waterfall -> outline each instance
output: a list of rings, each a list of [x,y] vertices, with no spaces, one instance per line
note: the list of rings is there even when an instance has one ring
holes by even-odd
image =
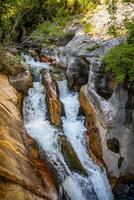
[[[47,162],[51,165],[53,169],[56,173],[58,181],[62,190],[66,195],[66,199],[75,200],[113,200],[113,196],[110,187],[106,174],[105,170],[102,171],[98,166],[93,163],[91,158],[89,157],[86,142],[86,129],[84,125],[84,116],[78,116],[79,110],[80,105],[79,104],[78,93],[74,91],[69,91],[66,80],[59,81],[58,85],[60,93],[60,99],[63,104],[66,116],[62,117],[63,127],[63,132],[59,129],[54,127],[51,123],[48,118],[48,112],[47,105],[45,99],[45,91],[44,87],[41,82],[41,77],[40,70],[43,69],[49,68],[51,67],[47,64],[36,62],[28,56],[22,55],[22,56],[26,63],[30,65],[32,71],[34,76],[34,80],[33,87],[29,89],[28,95],[24,101],[24,105],[23,109],[25,126],[27,130],[29,135],[36,140],[41,148]],[[83,167],[87,173],[87,177],[70,169],[63,156],[61,150],[58,140],[61,135],[65,135],[75,152]],[[60,195],[60,199],[62,199],[62,195]]]

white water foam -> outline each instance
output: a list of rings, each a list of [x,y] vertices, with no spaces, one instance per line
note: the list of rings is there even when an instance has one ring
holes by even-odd
[[[83,117],[78,117],[79,107],[80,107],[78,97],[78,93],[76,92],[70,92],[68,89],[66,80],[59,82],[60,96],[61,102],[63,103],[65,111],[66,117],[62,117],[63,122],[63,126],[64,132],[68,139],[72,145],[84,167],[88,172],[92,183],[99,200],[108,200],[113,199],[113,197],[110,186],[108,182],[107,177],[105,171],[101,171],[98,166],[95,165],[92,161],[87,154],[87,150],[84,144],[86,143],[86,139],[85,134],[86,129],[85,129]]]

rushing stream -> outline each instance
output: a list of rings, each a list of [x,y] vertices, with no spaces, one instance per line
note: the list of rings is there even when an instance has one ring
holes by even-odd
[[[45,63],[36,62],[30,57],[26,55],[23,55],[23,58],[27,64],[29,64],[32,70],[34,78],[33,87],[29,89],[28,95],[25,99],[23,112],[24,114],[25,126],[30,136],[34,138],[38,143],[42,150],[44,158],[55,173],[60,187],[59,199],[63,199],[76,200],[112,200],[113,196],[111,190],[105,171],[105,170],[102,171],[99,167],[94,164],[88,154],[86,142],[86,129],[84,125],[84,116],[79,116],[79,107],[78,93],[73,91],[69,91],[66,80],[58,81],[58,85],[60,94],[60,99],[64,106],[65,114],[62,118],[63,126],[63,130],[54,127],[49,120],[48,116],[48,112],[47,105],[45,99],[45,88],[41,82],[41,75],[40,73],[41,69],[48,69],[51,67]],[[79,173],[70,169],[62,154],[61,149],[59,143],[59,138],[64,135],[71,145],[82,165],[84,170],[86,171],[86,176]]]

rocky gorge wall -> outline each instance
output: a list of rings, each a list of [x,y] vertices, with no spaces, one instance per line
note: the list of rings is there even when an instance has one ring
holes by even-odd
[[[29,137],[24,126],[22,115],[22,105],[24,94],[27,90],[32,84],[32,78],[28,69],[24,64],[19,65],[14,68],[8,60],[14,59],[13,55],[8,54],[8,59],[4,59],[4,63],[2,63],[2,67],[7,70],[1,69],[0,78],[0,200],[22,200],[27,199],[34,200],[53,199],[51,200],[57,199],[57,192],[54,180],[52,175],[47,166],[41,158],[39,154],[39,150],[37,145],[34,140]],[[17,88],[21,92],[16,91]]]
[[[60,67],[66,69],[66,74],[68,81],[69,88],[80,91],[80,97],[81,108],[80,112],[84,111],[86,118],[87,136],[89,152],[95,163],[102,167],[105,166],[113,188],[117,182],[130,183],[134,183],[134,110],[134,94],[133,87],[129,90],[122,86],[117,85],[114,77],[110,74],[104,73],[104,67],[101,62],[104,55],[113,47],[125,42],[125,37],[118,38],[105,41],[88,35],[77,35],[64,47],[59,47],[49,50],[43,48],[40,54],[40,59],[43,61],[52,62],[56,69]],[[6,81],[7,87],[3,86],[4,103],[7,98],[9,103],[5,105],[6,109],[6,116],[8,116],[9,121],[4,119],[1,123],[5,127],[7,128],[7,132],[10,137],[8,142],[12,145],[12,136],[16,147],[16,141],[19,136],[19,144],[17,143],[17,152],[20,145],[22,149],[22,153],[28,161],[16,160],[16,150],[12,157],[15,158],[15,166],[5,162],[5,151],[4,149],[3,153],[4,167],[6,170],[6,166],[10,166],[9,171],[13,173],[8,182],[5,174],[3,175],[2,184],[7,184],[9,187],[9,182],[11,181],[10,186],[15,188],[16,193],[11,195],[16,195],[20,189],[24,199],[28,194],[30,199],[57,199],[56,189],[51,175],[47,176],[47,168],[40,159],[34,143],[25,133],[26,133],[22,122],[20,104],[15,102],[21,102],[22,97],[20,98],[21,94],[26,93],[28,88],[31,87],[32,77],[27,69],[24,70],[20,68],[17,74],[12,71],[7,64],[4,64],[6,71],[3,72],[7,75],[0,74]],[[62,109],[60,104],[56,85],[51,79],[50,75],[46,72],[44,72],[43,79],[44,85],[47,85],[48,101],[47,103],[50,109],[51,121],[57,126],[61,127],[60,117],[62,113]],[[9,189],[11,188],[4,185],[4,194],[2,193],[3,200],[8,199]],[[11,88],[12,92],[11,99],[7,96],[6,88]],[[33,174],[32,180],[28,172],[24,170],[27,169]],[[32,157],[36,160],[37,157],[38,162],[31,161]],[[1,132],[3,138],[4,136],[5,128]],[[9,135],[9,128],[13,127],[13,129]],[[11,102],[15,111],[10,108]],[[34,172],[40,171],[40,176]],[[21,128],[17,125],[18,121],[21,125]],[[23,93],[18,93],[14,88]],[[26,146],[30,144],[30,150]],[[46,187],[42,187],[42,181]],[[15,132],[15,139],[12,133]],[[123,191],[126,191],[127,185]],[[3,111],[1,115],[2,117],[4,112]],[[11,118],[9,113],[13,116]],[[10,119],[16,119],[14,121]]]

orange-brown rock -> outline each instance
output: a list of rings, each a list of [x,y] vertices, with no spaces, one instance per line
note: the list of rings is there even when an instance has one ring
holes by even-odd
[[[61,105],[59,97],[58,92],[57,84],[56,84],[55,80],[53,80],[49,72],[44,70],[43,71],[42,73],[43,75],[42,81],[45,87],[46,91],[46,99],[48,106],[48,108],[50,116],[51,122],[58,127],[61,127],[61,119],[62,109],[62,105]]]
[[[0,73],[0,200],[23,200],[27,199],[32,200],[43,200],[47,199],[56,200],[57,198],[57,194],[55,186],[53,182],[53,179],[44,163],[40,158],[38,151],[38,149],[33,146],[33,140],[29,138],[24,127],[20,110],[21,95],[11,86],[8,80],[7,76]]]
[[[84,111],[86,116],[86,120],[87,134],[87,138],[89,145],[89,150],[92,157],[94,161],[102,167],[103,165],[103,159],[101,145],[101,141],[96,123],[95,113],[93,108],[88,99],[88,95],[86,95],[86,91],[83,86],[80,91],[80,104]]]
[[[42,62],[46,62],[51,63],[55,60],[47,56],[40,56],[40,61]]]

